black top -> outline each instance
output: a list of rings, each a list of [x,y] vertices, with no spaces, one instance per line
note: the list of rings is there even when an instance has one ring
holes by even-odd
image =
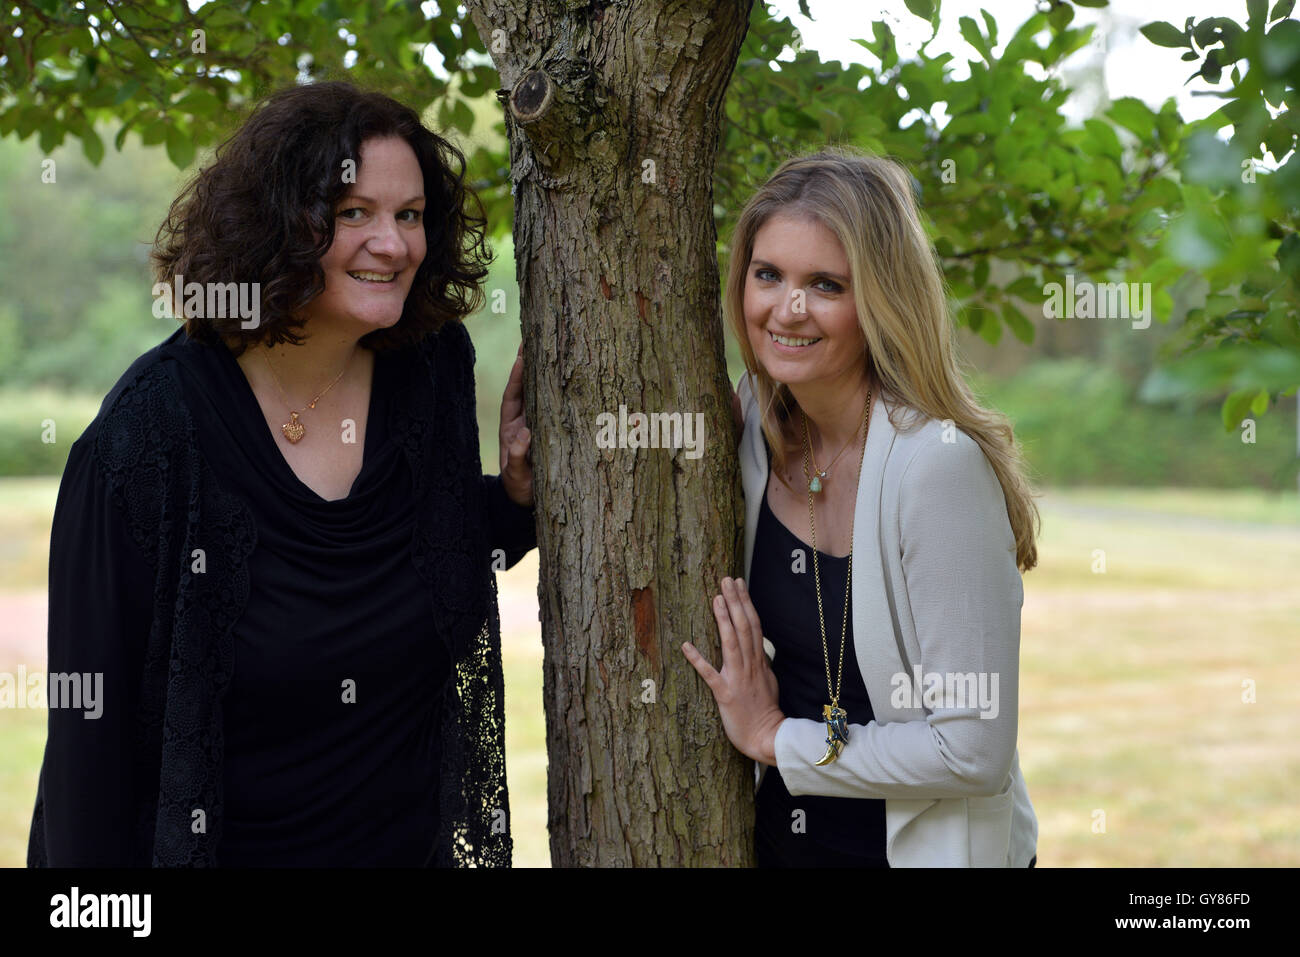
[[[428,626],[434,610],[409,555],[415,512],[409,466],[389,437],[388,417],[410,368],[397,354],[377,352],[365,432],[363,465],[347,497],[327,502],[296,476],[281,453],[242,370],[228,349],[180,343],[172,350],[185,366],[188,405],[208,404],[213,428],[199,431],[200,444],[218,480],[253,506],[258,544],[247,560],[252,588],[235,630],[234,673],[224,706],[226,824],[217,857],[223,865],[425,865],[437,834],[437,742],[441,688],[450,670],[447,655]],[[309,411],[303,418],[309,428],[340,428],[339,424],[312,422]]]
[[[498,830],[506,801],[498,628],[490,549],[502,548],[508,568],[536,543],[531,510],[510,503],[499,480],[479,473],[470,345],[463,327],[453,324],[415,348],[376,354],[362,468],[346,499],[327,502],[298,479],[280,452],[244,374],[229,350],[188,339],[182,328],[131,366],[68,456],[51,533],[49,671],[104,673],[103,716],[91,721],[68,709],[53,709],[29,847],[30,865],[397,865],[509,862],[509,835]]]
[[[831,680],[835,682],[843,627],[849,557],[833,557],[818,549],[817,558],[826,640],[825,653],[817,623],[817,600],[811,549],[780,522],[769,507],[765,488],[754,542],[748,587],[766,638],[776,647],[772,667],[779,683],[779,704],[785,716],[823,721],[823,706],[829,703],[825,658],[829,653]],[[756,841],[759,866],[829,867],[833,866],[888,867],[885,850],[885,800],[789,794],[777,767],[768,767],[756,798]],[[849,725],[865,725],[875,717],[858,665],[852,635],[853,610],[849,607],[839,705],[847,711]]]

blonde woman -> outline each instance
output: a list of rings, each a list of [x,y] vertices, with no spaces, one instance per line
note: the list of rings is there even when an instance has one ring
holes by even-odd
[[[744,208],[733,237],[724,308],[749,370],[737,389],[745,426],[739,452],[746,503],[745,580],[724,579],[713,603],[722,641],[722,668],[716,671],[689,642],[682,650],[713,691],[729,740],[756,764],[758,866],[1034,866],[1038,828],[1016,749],[1022,570],[1034,568],[1037,513],[1009,423],[978,403],[964,381],[954,351],[942,276],[916,206],[909,174],[895,162],[832,148],[784,163]]]

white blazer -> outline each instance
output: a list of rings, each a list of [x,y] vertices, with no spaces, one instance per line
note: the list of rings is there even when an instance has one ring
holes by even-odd
[[[790,794],[886,799],[886,855],[891,866],[1026,867],[1036,852],[1037,822],[1019,766],[1016,746],[1020,617],[1024,593],[1003,491],[983,451],[970,436],[901,405],[886,392],[874,400],[856,504],[852,570],[852,641],[876,719],[868,725],[850,723],[849,739],[838,759],[822,768],[814,764],[826,751],[824,721],[790,717],[781,724],[774,740],[777,765]],[[747,374],[737,389],[745,420],[739,455],[746,503],[745,576],[749,580],[756,530],[769,469],[751,377]],[[929,674],[985,675],[989,691],[996,674],[996,716],[973,699],[904,697],[897,688],[917,689],[915,667],[920,666],[922,692]],[[887,412],[897,406],[900,428],[896,430]],[[767,766],[755,766],[758,784]]]

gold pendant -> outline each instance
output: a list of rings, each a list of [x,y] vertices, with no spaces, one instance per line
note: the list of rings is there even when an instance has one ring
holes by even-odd
[[[834,704],[827,704],[823,710],[828,734],[825,740],[828,747],[825,755],[816,762],[816,766],[823,766],[834,762],[839,756],[848,736],[846,711]]]
[[[298,421],[300,414],[291,411],[291,421],[282,425],[282,430],[285,436],[290,443],[296,443],[301,440],[305,433],[305,426]]]

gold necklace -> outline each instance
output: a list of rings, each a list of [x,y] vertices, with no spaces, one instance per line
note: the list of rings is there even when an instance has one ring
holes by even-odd
[[[299,421],[299,412],[294,410],[290,407],[290,421],[281,425],[282,432],[287,440],[292,444],[299,442],[305,434],[305,425]],[[307,405],[306,409],[314,409],[317,401],[339,381],[350,363],[351,355],[343,369],[335,379]],[[274,369],[270,361],[268,352],[263,353],[280,395],[286,406],[290,406],[289,401],[285,395]]]
[[[856,437],[850,439],[825,469],[818,468],[814,454],[809,449],[812,462],[812,474],[810,478],[807,462],[804,463],[804,471],[805,479],[809,480],[808,485],[809,492],[818,493],[822,491],[823,483],[827,478],[829,471],[852,443]]]
[[[839,694],[842,689],[842,674],[846,645],[848,609],[851,595],[853,526],[856,515],[856,501],[850,526],[850,545],[840,651],[836,682],[832,685],[831,680],[818,566],[813,499],[814,489],[809,485],[808,499],[816,594],[826,676],[830,703],[823,707],[824,718],[827,728],[827,752],[815,764],[822,767],[836,760],[848,738],[847,712],[838,705]],[[866,434],[869,430],[869,417],[872,395],[869,387],[863,417],[863,440],[858,472],[860,482],[862,463],[865,457]],[[804,431],[804,466],[806,475],[810,448],[806,416],[801,409]]]

